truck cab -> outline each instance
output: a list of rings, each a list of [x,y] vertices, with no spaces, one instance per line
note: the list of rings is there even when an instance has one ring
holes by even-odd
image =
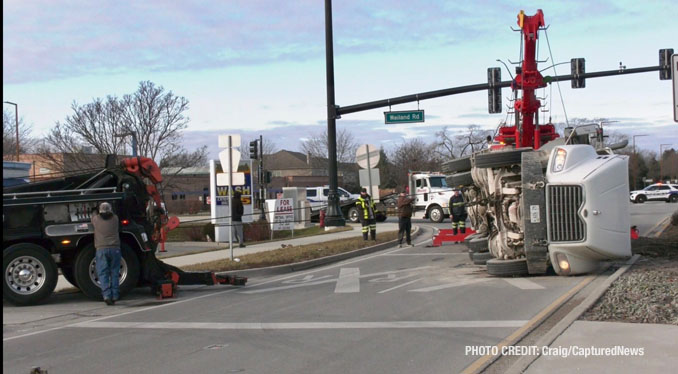
[[[450,216],[449,201],[453,194],[454,189],[448,186],[446,180],[446,176],[440,173],[432,172],[415,171],[408,173],[408,180],[410,195],[414,195],[414,207],[413,218],[427,218],[434,222],[439,223]]]

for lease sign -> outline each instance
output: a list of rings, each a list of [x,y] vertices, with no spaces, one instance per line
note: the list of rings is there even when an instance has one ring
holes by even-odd
[[[286,230],[292,230],[294,223],[294,204],[292,198],[283,198],[281,199],[277,199],[275,203],[275,207],[273,227],[273,231]]]

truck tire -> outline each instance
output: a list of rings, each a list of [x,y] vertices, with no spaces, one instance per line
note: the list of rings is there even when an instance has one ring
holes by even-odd
[[[643,203],[646,201],[647,201],[647,197],[644,195],[639,195],[635,198],[635,202],[638,203],[642,204]]]
[[[513,150],[484,153],[475,155],[475,159],[474,166],[480,168],[493,168],[513,165],[514,164],[520,164],[522,159],[522,153],[528,151],[532,151],[532,148],[520,148]]]
[[[505,260],[495,259],[491,259],[486,262],[488,274],[496,276],[508,277],[515,276],[523,276],[528,274],[527,262],[525,258],[519,259]]]
[[[488,237],[477,237],[465,242],[466,246],[472,251],[476,253],[482,253],[489,252],[488,241]]]
[[[387,217],[387,215],[383,213],[379,212],[376,215],[376,221],[378,222],[382,222],[386,221]]]
[[[440,206],[436,205],[428,209],[428,216],[431,221],[435,223],[440,223],[445,219],[443,210]]]
[[[348,220],[353,223],[358,223],[359,221],[359,214],[360,212],[358,208],[354,206],[355,207],[352,207],[348,210],[347,215]]]
[[[47,250],[40,246],[32,243],[17,243],[3,250],[3,299],[19,306],[34,305],[49,297],[56,287],[58,276],[58,269],[56,263]]]
[[[476,265],[486,265],[487,261],[494,258],[494,257],[491,253],[487,252],[479,253],[475,252],[477,253],[473,253],[472,258],[473,263]]]
[[[457,173],[446,177],[447,185],[452,188],[456,188],[461,185],[462,186],[466,186],[473,185],[473,181],[470,170],[469,172]]]
[[[98,277],[96,273],[95,262],[95,249],[93,244],[89,244],[77,255],[74,266],[74,273],[76,282],[81,290],[87,297],[98,300],[102,300],[102,295],[100,287],[98,283]],[[122,297],[130,291],[137,285],[140,275],[140,266],[139,261],[135,253],[126,243],[121,243],[121,249],[122,255],[120,277],[120,296]]]
[[[442,170],[444,173],[448,173],[463,172],[470,171],[472,167],[470,157],[462,157],[464,158],[459,158],[447,161],[442,164]]]

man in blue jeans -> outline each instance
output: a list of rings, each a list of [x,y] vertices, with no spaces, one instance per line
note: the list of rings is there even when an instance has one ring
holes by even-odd
[[[94,239],[96,251],[96,268],[104,301],[108,305],[113,305],[119,298],[119,280],[121,257],[121,247],[119,234],[118,217],[113,213],[111,205],[107,201],[100,204],[98,213],[95,211],[92,217],[92,223],[94,227]]]

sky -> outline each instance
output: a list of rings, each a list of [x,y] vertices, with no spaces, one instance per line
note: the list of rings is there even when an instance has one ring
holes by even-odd
[[[300,142],[327,129],[324,0],[137,1],[101,1],[3,0],[3,100],[18,103],[19,115],[32,127],[35,138],[45,135],[54,124],[72,114],[71,104],[87,104],[94,99],[133,93],[141,81],[148,80],[188,99],[190,123],[184,135],[184,145],[189,151],[206,144],[212,158],[217,158],[217,134],[241,134],[245,140],[261,135],[281,149],[300,150]],[[569,59],[585,57],[587,72],[618,69],[620,62],[628,68],[658,65],[659,48],[678,48],[678,11],[672,1],[522,1],[483,1],[345,0],[333,2],[334,57],[336,105],[343,106],[465,85],[486,83],[488,67],[502,67],[502,80],[510,80],[509,73],[497,59],[509,65],[520,60],[520,40],[515,17],[522,8],[528,16],[542,8],[548,30],[539,34],[539,49],[540,71],[554,63],[566,63],[544,71],[543,75],[570,74]],[[678,124],[673,121],[671,80],[660,80],[658,71],[643,74],[587,79],[585,89],[572,89],[569,81],[538,91],[548,112],[541,113],[541,119],[564,122],[566,118],[607,118],[613,121],[604,127],[636,137],[636,147],[657,152],[661,143],[678,148]],[[337,121],[337,127],[350,130],[360,144],[368,143],[391,148],[417,136],[428,143],[443,126],[458,134],[472,123],[493,130],[506,118],[510,89],[503,88],[503,113],[488,114],[486,91],[464,94],[393,106],[391,111],[425,109],[425,123],[384,125],[384,108],[345,115]]]

